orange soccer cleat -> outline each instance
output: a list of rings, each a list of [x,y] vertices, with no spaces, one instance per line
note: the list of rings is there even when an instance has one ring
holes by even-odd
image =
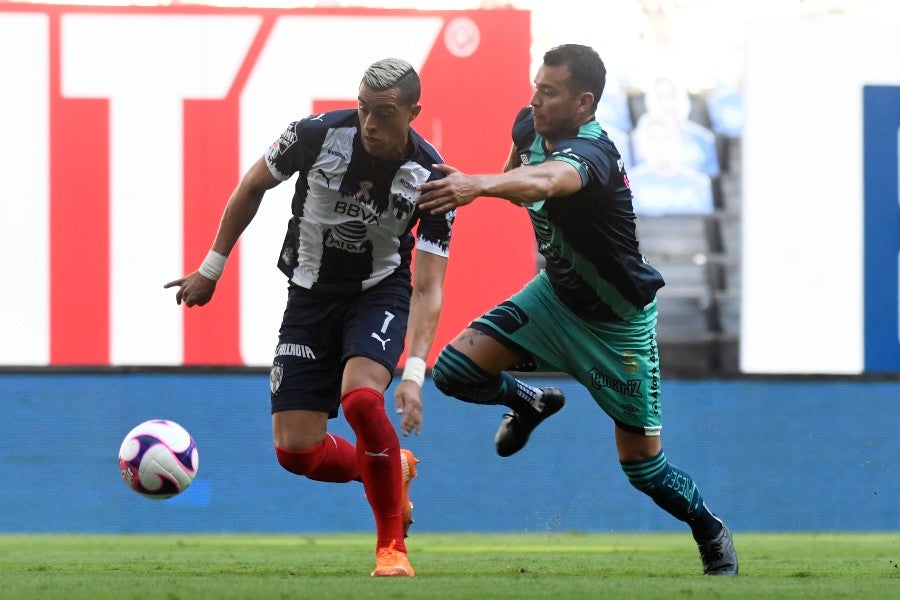
[[[413,507],[413,503],[409,500],[409,489],[411,480],[417,476],[417,472],[416,467],[418,460],[411,451],[405,449],[401,449],[402,486],[401,506],[404,538],[408,536],[408,532],[410,525],[414,522],[412,518],[411,511]]]
[[[392,541],[390,545],[386,547],[378,548],[376,555],[376,568],[372,571],[371,576],[376,577],[413,577],[415,573],[408,559],[407,554],[395,549],[396,542]]]

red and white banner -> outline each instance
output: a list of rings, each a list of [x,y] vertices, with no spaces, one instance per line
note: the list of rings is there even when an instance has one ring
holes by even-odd
[[[448,163],[470,172],[498,170],[509,152],[511,119],[530,94],[530,18],[526,10],[416,11],[349,9],[227,9],[207,7],[85,7],[0,4],[0,257],[0,277],[4,283],[0,304],[0,365],[269,365],[286,297],[286,281],[275,265],[289,211],[292,182],[273,189],[230,260],[211,304],[185,311],[161,285],[196,269],[210,246],[225,202],[243,172],[257,159],[290,121],[319,111],[355,105],[356,90],[364,68],[379,58],[399,55],[412,63],[423,77],[423,110],[413,127],[436,145]],[[535,272],[534,245],[526,216],[502,201],[486,200],[461,210],[454,232],[442,320],[435,352],[474,317],[521,286]]]

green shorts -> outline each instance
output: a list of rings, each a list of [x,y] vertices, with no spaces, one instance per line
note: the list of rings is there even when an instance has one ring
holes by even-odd
[[[661,430],[661,396],[659,359],[655,333],[657,310],[655,300],[630,321],[613,323],[587,321],[577,316],[561,302],[554,292],[543,270],[518,293],[471,323],[470,327],[488,335],[531,359],[528,366],[519,365],[515,369],[561,372],[568,374],[582,384],[601,408],[624,430],[649,436],[659,435]]]

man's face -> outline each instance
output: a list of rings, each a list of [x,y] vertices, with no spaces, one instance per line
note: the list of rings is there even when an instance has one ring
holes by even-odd
[[[421,108],[418,104],[411,106],[400,101],[400,90],[396,88],[378,91],[361,84],[358,99],[358,113],[361,126],[361,137],[365,150],[371,155],[381,158],[399,158],[405,153],[410,123],[418,114]]]
[[[536,132],[551,142],[575,133],[584,120],[582,93],[576,93],[567,85],[570,74],[569,68],[565,65],[555,66],[541,65],[534,80],[535,89],[530,102],[533,109],[534,124]]]

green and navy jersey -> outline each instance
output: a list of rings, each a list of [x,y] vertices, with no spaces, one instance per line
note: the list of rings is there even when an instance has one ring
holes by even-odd
[[[444,177],[431,166],[443,162],[438,152],[413,130],[408,131],[413,150],[403,159],[382,159],[369,155],[361,144],[358,114],[354,108],[313,115],[292,123],[270,147],[265,156],[270,173],[281,182],[298,173],[292,204],[292,213],[279,259],[279,267],[294,284],[307,288],[341,294],[367,289],[394,274],[409,278],[413,247],[444,257],[448,256],[454,211],[438,216],[418,210],[419,186],[429,180]]]
[[[583,318],[601,321],[627,321],[654,300],[657,290],[665,284],[662,276],[645,259],[639,251],[631,193],[623,162],[615,146],[595,119],[581,126],[576,137],[561,139],[548,154],[542,137],[535,132],[531,107],[525,107],[517,116],[511,134],[524,169],[551,159],[565,161],[577,169],[584,187],[570,196],[549,198],[532,203],[528,208],[540,253],[546,260],[545,270],[555,292],[567,307]]]

